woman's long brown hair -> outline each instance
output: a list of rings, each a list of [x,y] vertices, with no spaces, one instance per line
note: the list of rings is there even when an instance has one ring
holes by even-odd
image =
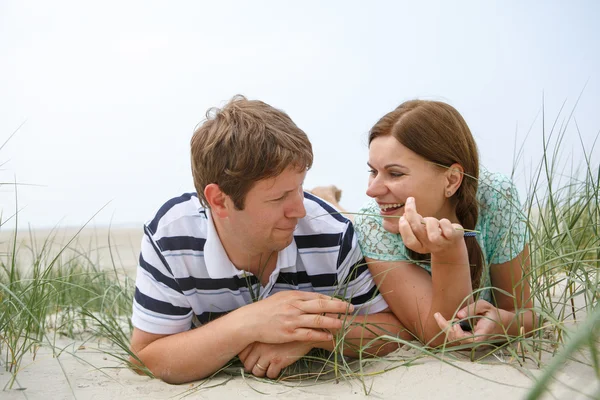
[[[415,153],[434,163],[447,168],[456,163],[460,164],[464,170],[463,180],[460,186],[450,199],[455,204],[457,217],[464,228],[474,229],[478,219],[479,207],[476,196],[477,192],[479,175],[479,159],[476,143],[465,121],[455,108],[443,102],[419,100],[412,100],[403,103],[393,111],[385,115],[374,125],[369,134],[369,145],[376,137],[391,135],[395,137],[401,144]],[[468,251],[470,266],[472,286],[475,289],[479,288],[483,266],[482,250],[474,237],[465,238]],[[430,260],[430,255],[417,253],[407,248],[410,257],[416,261],[423,261]]]

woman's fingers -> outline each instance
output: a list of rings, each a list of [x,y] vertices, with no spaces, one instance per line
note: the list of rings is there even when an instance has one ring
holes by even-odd
[[[453,225],[459,226],[461,225],[453,224],[447,219],[439,220],[433,217],[424,217],[417,213],[415,200],[410,196],[406,202],[404,215],[400,218],[399,225],[399,231],[406,246],[412,250],[421,253],[433,253],[447,248],[458,237],[462,237],[462,231],[457,231]]]
[[[434,318],[439,327],[442,331],[447,330],[450,326],[449,322],[448,322],[439,312],[434,314]]]
[[[427,245],[428,243],[427,232],[423,223],[423,217],[417,213],[414,198],[410,197],[406,200],[404,213],[399,222],[399,231],[402,237],[403,242],[407,248],[420,253],[428,253]]]
[[[439,313],[435,313],[434,318],[439,327],[440,327],[441,331],[446,333],[446,338],[447,342],[461,341],[461,343],[466,340],[472,339],[471,335],[463,331],[458,323],[453,323],[447,320]]]
[[[492,304],[484,300],[477,300],[476,302],[468,305],[463,308],[457,312],[457,317],[460,319],[465,319],[465,318],[477,315],[481,315],[485,313],[491,309],[489,308],[494,307]]]
[[[427,233],[427,237],[430,242],[435,245],[438,245],[442,242],[446,240],[446,238],[442,236],[442,231],[440,226],[440,222],[435,218],[429,217],[425,217],[427,218],[423,218],[425,225]]]
[[[422,223],[424,218],[417,212],[416,205],[414,198],[410,197],[406,201],[404,208],[404,212],[403,216],[409,224],[413,232],[418,236],[425,233],[424,227]]]
[[[402,240],[405,246],[410,249],[417,252],[423,252],[423,247],[422,243],[418,240],[413,231],[409,223],[403,215],[399,222],[399,231],[402,237]]]
[[[455,235],[456,235],[457,231],[453,225],[449,220],[444,218],[439,221],[439,225],[441,232],[442,235],[447,239],[451,239]]]
[[[413,197],[408,197],[404,205],[404,216],[408,219],[409,219],[417,215],[415,200]]]

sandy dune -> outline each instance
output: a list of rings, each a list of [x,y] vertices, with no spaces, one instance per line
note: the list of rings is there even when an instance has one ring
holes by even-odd
[[[79,228],[67,228],[36,230],[32,232],[22,231],[17,231],[17,251],[19,263],[23,265],[31,265],[32,253],[41,254],[45,248],[46,260],[51,261],[60,251],[64,249],[60,256],[63,263],[74,258],[85,263],[84,255],[95,265],[104,269],[112,269],[114,264],[118,269],[124,269],[130,277],[135,275],[141,240],[143,233],[143,228],[141,224],[139,228],[121,228],[109,229],[105,227],[87,227],[79,232]],[[0,257],[6,260],[7,254],[12,254],[12,246],[15,236],[14,231],[0,230]]]
[[[53,358],[49,349],[42,347],[33,361],[30,355],[23,360],[17,381],[12,390],[0,392],[1,399],[137,399],[142,398],[155,399],[178,398],[188,395],[192,398],[258,398],[268,395],[275,398],[299,399],[303,398],[326,399],[343,399],[365,398],[365,389],[358,379],[334,381],[278,384],[240,376],[238,370],[235,377],[224,373],[209,381],[176,386],[134,374],[113,358],[104,354],[102,350],[114,351],[99,344],[75,342],[65,338],[58,338],[56,345],[65,349],[59,359]],[[501,354],[476,363],[468,361],[467,357],[462,355],[450,365],[432,358],[422,358],[408,367],[398,367],[365,379],[366,389],[370,391],[369,397],[377,399],[426,399],[485,400],[522,398],[540,371],[532,365],[523,368],[508,356]],[[548,394],[544,397],[573,400],[587,398],[582,392],[600,394],[600,383],[589,366],[578,362],[569,362],[552,386],[553,397]],[[108,247],[108,230],[104,228],[85,229],[62,255],[66,259],[79,256],[83,249],[101,268],[112,268],[111,254]],[[141,234],[141,229],[115,229],[110,232],[114,263],[130,275],[134,275]],[[31,239],[23,232],[19,233],[19,260],[25,264],[31,257],[28,249],[35,247],[39,250],[50,231],[36,231]],[[55,233],[51,254],[56,254],[76,233],[76,229],[61,229]],[[365,371],[375,372],[394,367],[399,363],[379,361],[368,366]],[[0,254],[5,254],[13,233],[0,231]],[[11,375],[2,366],[0,370],[0,387],[4,387]],[[387,359],[410,356],[412,350],[401,349]]]
[[[136,375],[99,350],[97,345],[86,344],[84,349],[65,340],[60,340],[57,344],[67,348],[60,358],[63,369],[47,350],[40,350],[34,363],[25,362],[14,387],[24,388],[0,392],[3,399],[97,399],[160,399],[189,397],[194,398],[259,398],[269,395],[274,398],[301,399],[307,398],[322,399],[352,399],[365,398],[365,389],[358,379],[343,380],[322,383],[314,382],[278,384],[260,381],[251,377],[231,376],[224,373],[209,381],[183,385],[168,385],[158,380]],[[516,399],[523,398],[532,382],[528,374],[538,375],[540,371],[520,369],[516,363],[505,364],[497,360],[483,362],[455,361],[451,366],[431,358],[425,358],[408,367],[399,367],[374,377],[365,379],[366,389],[371,391],[368,397],[378,399],[452,399],[469,400]],[[543,397],[571,400],[589,398],[568,388],[565,384],[590,394],[597,393],[600,388],[591,368],[572,362],[565,368],[552,388],[554,397],[547,395]],[[378,362],[367,367],[365,371],[381,371],[395,364]],[[0,374],[0,384],[4,385],[10,376],[3,370]],[[398,350],[400,355],[407,350]]]

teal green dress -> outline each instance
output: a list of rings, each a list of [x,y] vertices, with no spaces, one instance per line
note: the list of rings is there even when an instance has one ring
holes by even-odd
[[[481,248],[484,259],[484,268],[482,274],[482,287],[487,288],[481,291],[479,298],[492,302],[490,289],[491,283],[489,271],[490,265],[504,263],[513,259],[523,251],[527,239],[526,224],[526,219],[522,211],[516,188],[510,179],[502,174],[491,173],[483,168],[480,173],[477,197],[479,205],[479,215],[475,230],[479,231],[476,238]],[[355,226],[363,256],[384,261],[407,261],[415,263],[431,273],[431,268],[428,263],[412,261],[409,257],[400,235],[387,232],[383,227],[379,208],[375,200],[370,200],[360,211],[355,220]]]

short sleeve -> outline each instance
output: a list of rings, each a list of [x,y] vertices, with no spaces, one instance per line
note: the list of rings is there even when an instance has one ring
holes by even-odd
[[[499,174],[488,174],[488,180],[480,182],[481,199],[480,214],[487,231],[485,237],[487,253],[487,258],[490,264],[500,264],[510,261],[523,251],[527,238],[526,219],[523,213],[516,188],[512,181],[506,176]]]
[[[377,288],[362,254],[358,242],[353,223],[348,220],[340,248],[340,255],[339,264],[337,268],[338,274],[338,280],[341,284],[339,287],[343,290],[339,295],[354,305],[357,313],[362,315],[376,313],[385,310],[388,306],[383,297]]]
[[[146,232],[142,240],[140,257],[137,270],[135,294],[133,303],[132,324],[137,328],[153,334],[173,334],[189,330],[191,326],[193,315],[192,309],[155,241],[146,226]]]
[[[379,208],[374,200],[370,200],[360,211],[355,220],[355,225],[360,246],[364,256],[374,259],[385,261],[410,261],[407,252],[400,235],[387,232],[383,227]]]

